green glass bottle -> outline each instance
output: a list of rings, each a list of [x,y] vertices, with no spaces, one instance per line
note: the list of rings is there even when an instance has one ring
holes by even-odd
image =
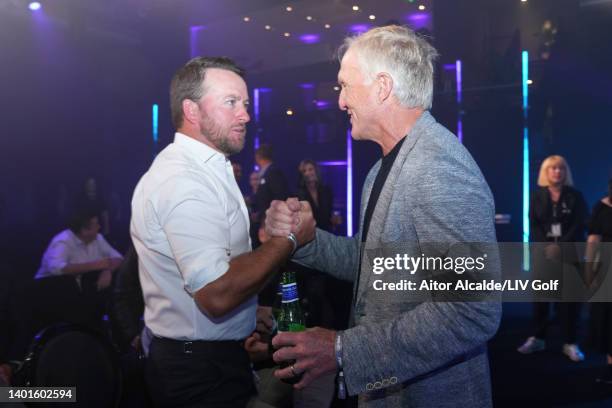
[[[286,332],[297,332],[305,330],[305,320],[300,306],[295,271],[284,271],[281,279],[282,293],[282,302],[277,324],[279,333]],[[295,384],[301,379],[301,375],[282,380],[290,384]],[[281,364],[281,368],[289,367],[296,361],[286,361]]]

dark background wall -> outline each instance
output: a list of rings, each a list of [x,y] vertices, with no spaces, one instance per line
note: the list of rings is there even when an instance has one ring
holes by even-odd
[[[140,20],[109,22],[111,29],[92,29],[93,24],[80,14],[73,19],[36,21],[31,15],[0,11],[0,232],[0,247],[4,258],[31,277],[50,238],[63,227],[71,199],[87,177],[95,176],[111,209],[112,239],[122,250],[127,242],[131,191],[157,152],[172,140],[167,94],[169,80],[174,70],[189,58],[189,29],[182,20],[168,18],[162,13]],[[433,42],[441,53],[433,112],[452,132],[456,130],[457,109],[452,76],[441,67],[460,58],[464,69],[464,142],[481,167],[495,195],[498,212],[512,215],[512,224],[498,227],[500,239],[520,241],[522,119],[520,88],[520,51],[526,47],[533,56],[530,119],[532,142],[532,184],[541,159],[556,152],[569,158],[578,188],[584,192],[590,206],[604,193],[608,176],[612,176],[612,133],[608,118],[612,112],[612,28],[609,4],[585,7],[573,0],[529,2],[528,14],[519,1],[437,0],[434,4]],[[286,173],[292,186],[296,184],[296,164],[306,156],[320,161],[345,160],[347,116],[337,109],[333,88],[337,70],[337,61],[250,75],[249,86],[271,89],[262,96],[261,123],[251,123],[248,133],[276,146],[277,160]],[[354,143],[354,187],[355,209],[359,208],[360,187],[368,170],[381,154],[377,146],[369,143]],[[326,174],[336,190],[338,209],[345,209],[342,168],[329,169]],[[540,28],[548,18],[558,29],[547,60],[541,57],[547,37]],[[154,146],[151,134],[151,104],[159,103],[159,143]],[[235,158],[243,164],[245,181],[253,162],[251,143]],[[317,108],[312,100],[330,101],[330,106]],[[316,84],[312,91],[299,86],[304,82]],[[284,112],[289,106],[297,112],[290,118]]]

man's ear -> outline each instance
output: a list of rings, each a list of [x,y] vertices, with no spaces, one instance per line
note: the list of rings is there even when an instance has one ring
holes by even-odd
[[[387,72],[382,72],[377,74],[375,81],[376,81],[378,87],[377,94],[377,99],[380,105],[389,98],[391,97],[394,83],[392,78]]]
[[[186,121],[190,123],[197,123],[199,120],[199,107],[197,103],[189,99],[182,100],[182,105],[183,115]]]

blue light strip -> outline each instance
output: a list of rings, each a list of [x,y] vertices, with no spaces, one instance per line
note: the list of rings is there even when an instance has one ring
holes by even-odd
[[[529,180],[530,174],[529,143],[528,114],[528,80],[529,76],[528,67],[529,59],[527,51],[522,51],[522,76],[523,116],[524,121],[523,124],[523,242],[528,244],[530,235],[529,211],[530,195],[530,184]],[[523,269],[527,272],[529,269],[530,261],[529,246],[524,244]]]
[[[347,195],[347,236],[350,237],[353,235],[353,187],[352,178],[353,174],[352,159],[352,137],[350,129],[347,132],[347,158],[346,162],[347,168],[347,189],[346,187]]]
[[[463,143],[462,117],[462,64],[461,60],[457,60],[455,65],[456,69],[456,82],[457,104],[458,109],[457,126],[457,135],[460,143]]]
[[[254,114],[256,126],[256,133],[254,139],[254,150],[258,149],[260,144],[259,137],[259,133],[260,111],[260,88],[254,88],[253,93],[253,104]]]
[[[158,104],[153,104],[152,109],[152,135],[154,144],[157,145],[158,139],[158,115],[159,109]]]

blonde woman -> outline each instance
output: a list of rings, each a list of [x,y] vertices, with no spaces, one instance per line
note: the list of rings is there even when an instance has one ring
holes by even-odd
[[[539,189],[533,193],[530,208],[531,242],[547,243],[537,247],[534,253],[533,273],[551,273],[561,277],[562,269],[561,261],[571,263],[578,260],[577,254],[573,250],[562,251],[561,248],[572,248],[568,243],[584,241],[584,237],[587,208],[585,201],[581,193],[573,187],[573,178],[567,161],[561,156],[553,155],[545,159],[541,165],[538,180]],[[584,355],[577,344],[577,328],[579,316],[579,303],[558,303],[557,309],[564,339],[563,352],[571,361],[578,362],[584,360]],[[545,349],[550,303],[546,302],[534,303],[534,313],[535,333],[517,350],[521,353],[528,354]]]

